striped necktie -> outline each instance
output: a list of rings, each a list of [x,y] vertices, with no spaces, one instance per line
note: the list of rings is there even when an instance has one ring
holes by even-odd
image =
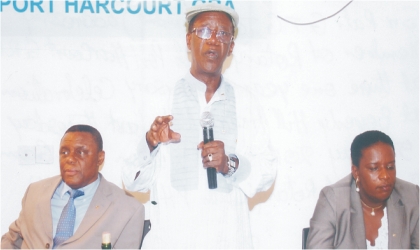
[[[76,209],[74,205],[74,199],[85,194],[84,193],[83,191],[77,190],[72,189],[67,192],[71,195],[68,202],[64,208],[61,214],[57,227],[57,229],[55,237],[53,241],[53,248],[54,248],[61,244],[73,235],[74,226],[75,222],[76,214]]]

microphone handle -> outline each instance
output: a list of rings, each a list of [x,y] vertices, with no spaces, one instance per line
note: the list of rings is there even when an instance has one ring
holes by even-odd
[[[207,127],[204,127],[203,130],[203,138],[204,144],[208,143],[209,142],[208,133]]]
[[[217,176],[216,169],[212,167],[208,167],[207,170],[208,183],[209,189],[216,189],[217,187]]]
[[[213,130],[213,129],[211,126],[209,129],[209,141],[214,141]]]
[[[209,189],[216,189],[217,187],[217,174],[216,169],[212,167],[208,167],[207,169],[207,173],[208,183]],[[203,140],[205,144],[209,142],[210,141],[214,141],[213,130],[213,129],[211,126],[208,130],[207,127],[204,127],[203,130]]]

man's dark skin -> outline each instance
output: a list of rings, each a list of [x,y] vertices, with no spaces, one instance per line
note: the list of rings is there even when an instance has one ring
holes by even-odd
[[[202,12],[195,17],[190,24],[189,31],[186,37],[187,48],[191,50],[192,58],[190,72],[195,78],[206,84],[206,88],[205,97],[207,102],[209,102],[220,85],[223,64],[225,60],[232,53],[234,46],[233,38],[229,43],[222,43],[216,37],[216,31],[223,30],[234,34],[234,29],[231,18],[223,12]],[[170,126],[173,116],[169,115],[165,116],[157,116],[146,134],[146,140],[151,153],[159,143],[178,143],[181,139],[181,135],[171,130]],[[225,152],[223,142],[217,140],[204,144],[203,140],[197,145],[197,149],[201,149],[202,162],[204,168],[213,167],[219,172],[224,174],[228,173],[229,168],[227,162],[228,157]],[[201,27],[207,27],[214,31],[209,39],[202,39],[190,30]],[[212,154],[212,161],[209,160],[208,154]],[[239,162],[237,161],[235,166],[239,167]]]

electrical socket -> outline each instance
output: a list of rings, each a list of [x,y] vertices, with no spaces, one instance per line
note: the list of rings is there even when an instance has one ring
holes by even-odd
[[[53,150],[53,146],[49,145],[39,145],[37,146],[36,147],[36,163],[46,164],[50,164],[53,163],[53,154],[54,154]]]
[[[26,165],[35,164],[35,147],[33,146],[23,146],[23,145],[18,147],[18,160],[20,165]]]

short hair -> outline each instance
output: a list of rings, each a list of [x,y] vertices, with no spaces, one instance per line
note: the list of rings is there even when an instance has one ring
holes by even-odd
[[[196,15],[192,18],[188,24],[188,31],[189,33],[192,32],[193,26],[194,22],[195,22],[197,17],[201,14],[207,12],[212,12],[210,11],[204,11],[206,12],[202,12]],[[235,27],[234,22],[232,18],[233,17],[228,14],[229,13],[222,12],[220,13],[223,13],[228,17],[231,22],[232,26],[232,34],[236,33],[235,32]]]
[[[103,149],[103,143],[101,135],[99,131],[95,128],[91,126],[87,125],[80,124],[78,125],[74,125],[70,127],[70,128],[66,130],[65,134],[71,132],[86,132],[91,134],[98,147],[98,151],[102,151]]]
[[[367,131],[355,137],[351,145],[351,154],[352,164],[357,167],[359,167],[360,160],[362,156],[362,151],[366,148],[376,143],[381,142],[382,142],[391,146],[395,154],[395,152],[394,145],[392,140],[389,136],[384,133],[380,131],[374,130],[370,131]]]

